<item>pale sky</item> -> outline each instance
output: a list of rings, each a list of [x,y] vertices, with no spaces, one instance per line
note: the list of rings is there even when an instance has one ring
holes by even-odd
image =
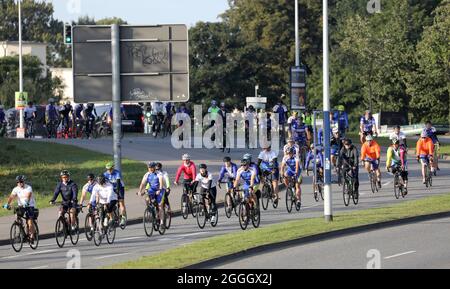
[[[88,15],[97,19],[109,17],[119,17],[125,20],[130,24],[134,25],[173,24],[185,24],[192,27],[196,22],[201,21],[215,22],[219,21],[218,15],[224,12],[228,7],[228,0],[44,0],[53,3],[55,11],[54,17],[67,23],[78,19],[78,17]]]

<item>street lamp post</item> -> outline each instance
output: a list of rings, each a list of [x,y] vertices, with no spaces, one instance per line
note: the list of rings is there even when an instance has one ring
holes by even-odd
[[[324,194],[325,192],[324,201],[324,214],[326,222],[330,222],[333,220],[332,203],[331,171],[331,163],[330,158],[331,154],[330,149],[330,106],[329,83],[329,44],[328,21],[328,0],[323,0],[323,97],[324,131],[325,157],[325,171]]]
[[[18,27],[19,31],[19,92],[23,94],[23,73],[22,52],[22,29],[21,8],[21,0],[18,0],[19,23]],[[19,127],[22,131],[24,128],[24,110],[20,108],[19,113],[19,119],[20,117],[19,123]],[[21,137],[18,133],[18,138]]]
[[[299,15],[298,0],[295,0],[295,64],[298,68],[300,65],[300,47],[299,36]]]

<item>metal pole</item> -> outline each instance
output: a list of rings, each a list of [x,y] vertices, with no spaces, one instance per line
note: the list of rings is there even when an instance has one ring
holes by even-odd
[[[298,0],[295,0],[295,64],[298,68],[300,65],[300,57],[299,30],[299,15]]]
[[[113,120],[113,147],[115,168],[121,172],[121,132],[122,128],[121,125],[122,121],[121,104],[121,91],[120,68],[120,28],[118,24],[113,24],[111,27],[111,40],[112,71],[112,98]]]
[[[324,134],[325,156],[325,163],[324,202],[324,210],[325,220],[330,223],[333,219],[332,202],[331,171],[330,150],[330,106],[329,83],[329,44],[328,21],[328,0],[323,0],[323,99],[324,121]]]
[[[23,73],[22,52],[22,27],[21,6],[21,0],[18,0],[19,19],[19,23],[18,27],[19,31],[19,92],[22,93],[23,91]],[[24,110],[20,108],[19,113],[19,119],[20,117],[19,123],[19,127],[20,129],[24,129]]]

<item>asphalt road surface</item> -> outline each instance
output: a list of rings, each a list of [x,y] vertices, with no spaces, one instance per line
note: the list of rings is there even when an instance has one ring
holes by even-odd
[[[105,242],[99,247],[85,240],[84,236],[80,236],[80,243],[76,246],[71,246],[70,240],[66,240],[66,246],[62,249],[58,248],[54,239],[41,240],[37,252],[25,247],[20,253],[15,253],[9,245],[0,247],[0,268],[65,268],[74,264],[79,264],[81,268],[97,268],[114,264],[124,261],[136,259],[140,257],[157,254],[165,250],[178,247],[201,239],[233,232],[241,231],[237,217],[233,216],[229,220],[225,217],[223,209],[220,209],[219,224],[215,229],[208,225],[203,230],[199,229],[195,221],[190,215],[187,221],[180,217],[172,219],[172,226],[163,237],[156,233],[150,238],[145,237],[142,224],[127,227],[124,231],[118,230],[116,240],[113,245],[109,245]],[[388,206],[404,200],[395,200],[393,193],[392,177],[383,173],[383,189],[375,195],[371,193],[367,175],[361,171],[360,177],[361,183],[360,191],[361,195],[360,202],[357,206],[351,205],[346,209],[343,204],[341,189],[334,184],[333,204],[335,214],[344,211]],[[304,177],[302,208],[301,212],[288,214],[285,208],[283,191],[280,195],[282,200],[278,209],[271,208],[267,211],[262,212],[261,227],[292,220],[323,216],[323,202],[316,203],[312,196],[311,177]],[[433,179],[433,189],[427,189],[422,185],[418,163],[410,160],[410,182],[409,193],[405,200],[417,199],[432,195],[450,192],[449,184],[450,162],[440,162],[441,170],[438,176]],[[124,145],[124,152],[133,151],[138,156],[146,152],[143,160],[147,160],[149,150],[154,154],[161,152],[160,159],[164,151],[168,154],[174,154],[167,146],[167,142],[161,141],[161,145],[154,145],[149,148],[147,139],[138,139]],[[215,149],[205,153],[205,150],[188,150],[194,159],[211,159],[214,154],[218,167],[223,154]],[[105,146],[109,140],[100,140],[106,142],[102,145],[77,144],[76,140],[69,143],[109,152]],[[168,158],[178,165],[181,154],[177,152],[174,156]],[[245,150],[239,150],[230,155],[235,159],[239,158]],[[416,235],[417,240],[425,239],[424,234]],[[132,145],[138,142],[142,142],[134,150]],[[289,263],[285,262],[280,267],[289,267]],[[124,157],[142,160],[130,156],[124,153]],[[72,256],[80,256],[79,263]],[[322,262],[321,266],[327,266],[326,260]],[[385,242],[394,242],[389,237]],[[391,253],[387,250],[382,256]],[[257,150],[253,150],[253,154],[257,155]],[[223,197],[223,189],[219,194]]]
[[[450,269],[450,218],[443,218],[434,220],[405,225],[337,238],[266,253],[232,262],[216,267],[216,269],[267,269],[280,268],[303,269],[400,269]]]

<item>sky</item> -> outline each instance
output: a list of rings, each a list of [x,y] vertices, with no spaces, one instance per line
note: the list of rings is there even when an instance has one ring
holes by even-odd
[[[216,22],[221,20],[217,17],[228,8],[228,0],[44,0],[53,3],[55,12],[54,17],[65,22],[70,22],[78,19],[78,17],[87,15],[93,17],[97,20],[102,18],[111,17],[119,17],[125,20],[132,25],[177,24],[185,24],[192,27],[196,22],[201,21]]]

